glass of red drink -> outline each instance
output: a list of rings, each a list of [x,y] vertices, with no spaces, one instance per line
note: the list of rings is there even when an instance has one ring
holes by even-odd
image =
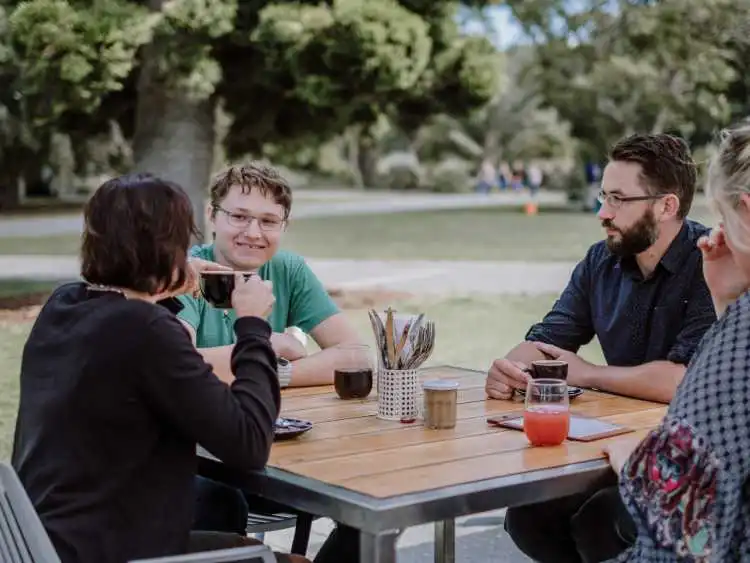
[[[528,439],[533,446],[553,446],[561,444],[567,437],[570,421],[568,391],[566,381],[558,379],[530,379],[528,383],[525,404],[523,429]]]

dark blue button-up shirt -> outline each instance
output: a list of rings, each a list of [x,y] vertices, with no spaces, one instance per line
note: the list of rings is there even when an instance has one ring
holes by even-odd
[[[715,309],[702,272],[702,256],[695,242],[710,230],[699,223],[687,220],[650,277],[644,279],[633,257],[621,258],[611,253],[603,240],[592,246],[573,272],[568,285],[545,318],[528,331],[526,340],[545,342],[573,352],[597,337],[609,366],[632,366],[659,360],[665,360],[687,365],[704,333],[716,319]]]

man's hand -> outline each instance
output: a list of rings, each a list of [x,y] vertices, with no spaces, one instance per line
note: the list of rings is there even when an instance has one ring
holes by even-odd
[[[273,333],[270,338],[272,346],[276,355],[290,361],[295,361],[307,356],[307,351],[304,345],[296,338],[292,334],[284,333]]]
[[[525,363],[504,359],[499,359],[494,361],[488,372],[486,384],[486,393],[491,398],[508,400],[512,398],[514,389],[526,389],[530,375],[524,371],[527,367]]]
[[[611,466],[615,473],[619,476],[624,465],[632,453],[643,439],[639,438],[629,437],[617,440],[605,445],[602,450],[607,457]]]
[[[589,377],[588,376],[590,372],[595,366],[584,360],[577,354],[549,344],[538,342],[534,342],[536,348],[550,358],[566,362],[568,365],[568,374],[567,381],[570,385],[577,386],[588,386]]]
[[[697,246],[702,251],[704,277],[717,309],[717,314],[721,315],[724,309],[750,287],[750,282],[745,274],[737,264],[731,251],[726,242],[726,236],[722,225],[711,231],[710,235],[702,237],[698,240]]]

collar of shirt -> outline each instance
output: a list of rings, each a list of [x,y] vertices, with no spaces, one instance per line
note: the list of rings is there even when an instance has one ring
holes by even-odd
[[[680,230],[657,265],[657,269],[648,279],[650,279],[657,275],[658,266],[660,266],[673,275],[678,272],[684,261],[689,255],[695,245],[690,235],[690,226],[688,221],[684,221]],[[626,256],[618,259],[622,271],[631,277],[640,280],[644,280],[643,276],[638,266],[634,256]]]

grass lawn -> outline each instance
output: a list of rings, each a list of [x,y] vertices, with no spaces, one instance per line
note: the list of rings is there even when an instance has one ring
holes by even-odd
[[[436,322],[437,336],[435,352],[429,363],[450,363],[478,369],[487,369],[492,360],[505,352],[523,338],[528,326],[540,318],[549,308],[556,296],[546,295],[535,297],[510,297],[462,298],[427,301],[408,301],[394,304],[398,310],[404,312],[424,312]],[[13,322],[0,319],[0,460],[9,459],[18,398],[18,378],[22,348],[32,323],[28,320]],[[364,338],[372,343],[372,333],[365,310],[352,310],[347,312]],[[597,361],[602,357],[596,345],[592,344],[581,353],[590,360]]]
[[[32,321],[0,321],[0,460],[8,460],[10,455],[18,401],[18,379],[22,349],[32,324]]]
[[[473,209],[303,219],[293,222],[285,236],[284,246],[307,257],[324,258],[455,260],[499,260],[512,261],[579,260],[591,244],[602,239],[602,229],[594,214],[560,211],[543,211],[537,216],[527,217],[522,212],[505,209]],[[712,224],[712,219],[706,209],[699,209],[690,216],[695,219]]]
[[[62,235],[31,237],[27,236],[23,237],[0,237],[0,255],[69,255],[78,256],[80,249],[80,235],[70,234],[64,234]]]
[[[521,211],[504,209],[474,209],[470,210],[449,210],[300,219],[291,223],[283,243],[285,247],[311,258],[462,260],[579,260],[590,245],[602,237],[602,229],[594,214],[559,211],[543,211],[537,216],[527,217]],[[51,237],[0,238],[0,254],[28,254],[77,255],[80,243],[78,234]],[[712,219],[704,207],[693,212],[693,218],[712,224]]]

